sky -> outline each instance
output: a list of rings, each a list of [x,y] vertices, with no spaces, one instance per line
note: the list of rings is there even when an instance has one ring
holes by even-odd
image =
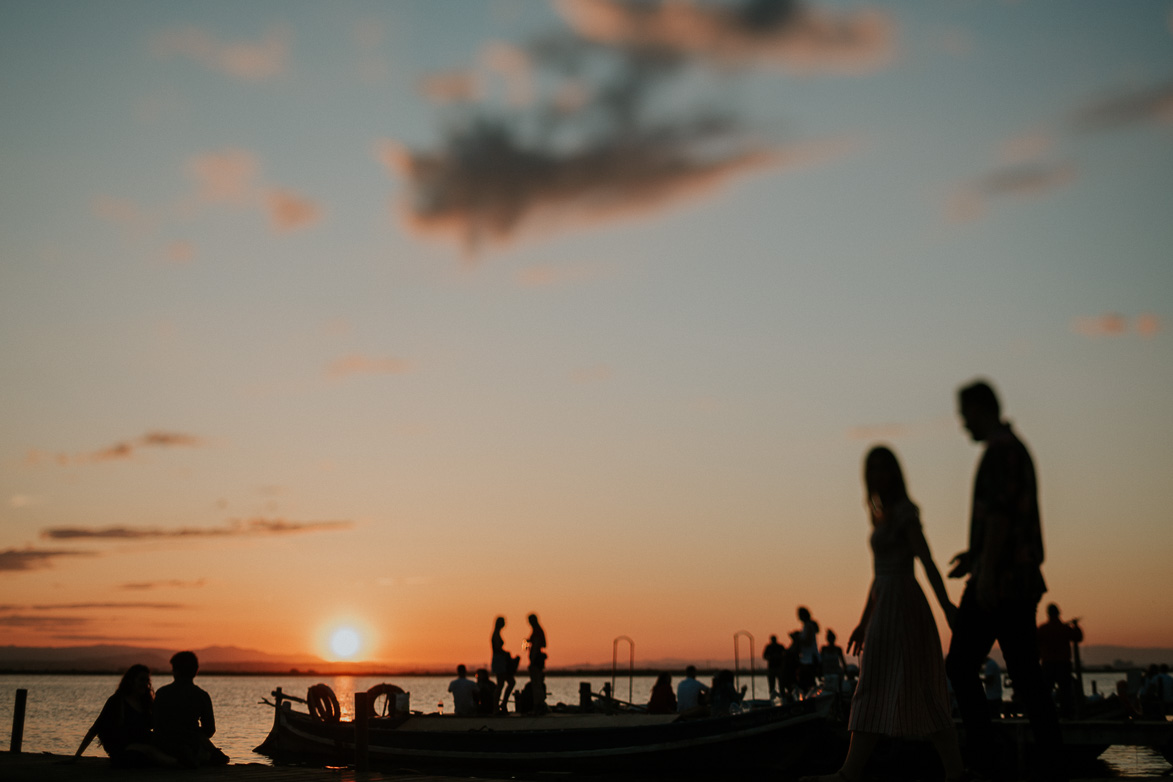
[[[1173,3],[1167,1],[633,2],[626,0],[403,0],[399,2],[43,2],[0,1],[0,638],[28,647],[123,643],[179,649],[231,644],[282,655],[337,657],[330,634],[352,627],[357,658],[394,664],[487,663],[494,617],[506,616],[505,645],[520,655],[531,611],[545,626],[551,667],[610,661],[617,636],[631,637],[638,661],[732,659],[737,632],[764,643],[797,627],[798,605],[846,639],[860,616],[871,575],[860,468],[867,449],[884,442],[898,453],[939,567],[966,546],[972,476],[981,453],[956,417],[956,389],[986,377],[1037,461],[1051,599],[1085,627],[1086,643],[1173,648],[1173,214]]]

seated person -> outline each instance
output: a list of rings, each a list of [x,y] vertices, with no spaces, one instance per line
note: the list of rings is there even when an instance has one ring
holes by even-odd
[[[178,766],[177,760],[153,746],[151,734],[153,695],[149,669],[145,665],[137,664],[131,666],[123,676],[115,693],[108,698],[101,712],[83,739],[72,760],[80,757],[96,736],[115,767],[124,768],[158,765],[163,766]]]
[[[204,765],[222,765],[229,763],[229,758],[211,743],[211,739],[216,730],[212,701],[208,693],[193,683],[199,667],[198,659],[194,652],[182,651],[171,657],[173,683],[160,688],[155,697],[154,724],[156,743],[184,765],[195,768]]]
[[[648,706],[648,712],[654,714],[671,714],[677,712],[677,700],[672,688],[671,677],[668,673],[662,673],[658,677],[652,689]]]
[[[475,714],[477,710],[477,698],[478,688],[475,682],[467,678],[467,668],[462,664],[457,666],[457,678],[451,681],[447,690],[452,694],[454,703],[454,714],[461,716],[470,716]]]
[[[739,691],[736,687],[734,673],[726,669],[721,671],[714,677],[712,687],[710,712],[711,716],[720,716],[730,714],[733,705],[741,702],[745,695],[747,687],[743,685]]]
[[[686,677],[679,682],[677,689],[677,713],[685,713],[706,705],[705,697],[710,689],[697,679],[697,668],[690,664],[686,669]]]

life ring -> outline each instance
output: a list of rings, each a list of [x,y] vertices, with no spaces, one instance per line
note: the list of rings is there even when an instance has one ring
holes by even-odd
[[[396,695],[407,693],[404,689],[393,684],[383,683],[372,686],[367,692],[367,703],[370,717],[393,716],[396,712]],[[381,694],[386,699],[381,715],[376,708],[375,701]]]
[[[335,694],[329,686],[323,683],[319,683],[309,687],[306,700],[311,717],[320,722],[333,723],[339,723],[341,714],[339,703]]]

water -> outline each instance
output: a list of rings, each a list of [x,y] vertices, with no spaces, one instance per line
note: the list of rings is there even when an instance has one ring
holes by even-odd
[[[412,710],[453,712],[453,703],[447,689],[451,676],[381,677],[229,676],[198,676],[197,683],[212,696],[218,729],[213,741],[237,763],[270,761],[252,751],[265,739],[272,724],[272,708],[260,702],[279,686],[287,693],[303,697],[309,685],[322,681],[330,685],[339,698],[343,719],[351,719],[355,693],[387,680],[410,692]],[[28,689],[23,748],[27,752],[73,753],[118,682],[118,676],[26,675],[0,674],[0,740],[10,736],[15,690]],[[1117,746],[1106,751],[1100,758],[1115,777],[1159,776],[1172,769],[1162,756],[1148,748]],[[578,704],[579,682],[588,681],[596,694],[612,680],[610,676],[547,676],[548,703]],[[637,703],[645,702],[655,681],[653,676],[636,676],[631,682],[631,699]],[[1087,688],[1094,679],[1100,692],[1114,692],[1120,673],[1084,675]],[[768,694],[764,674],[751,679],[743,674],[741,683],[751,687],[759,699]],[[628,700],[628,678],[623,675],[616,680],[615,696]],[[105,756],[95,740],[87,750],[86,756]],[[154,680],[156,688],[171,681],[168,674]]]

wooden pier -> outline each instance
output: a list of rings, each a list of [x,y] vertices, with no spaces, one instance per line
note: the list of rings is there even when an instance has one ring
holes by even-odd
[[[74,762],[67,756],[44,753],[24,753],[0,752],[0,780],[7,782],[145,782],[475,782],[517,782],[483,777],[460,777],[414,774],[410,772],[361,772],[351,768],[321,768],[281,766],[253,763],[191,769],[173,769],[155,768],[126,770],[113,768],[106,758],[84,757]],[[1169,775],[1145,777],[1131,777],[1129,782],[1168,782]],[[1102,782],[1103,778],[1073,778],[1070,782]]]
[[[122,769],[112,767],[108,758],[83,757],[74,762],[71,757],[46,753],[22,753],[0,752],[0,780],[7,782],[151,782],[470,782],[469,778],[414,774],[407,772],[392,773],[371,771],[361,772],[351,768],[318,768],[294,766],[275,766],[258,763],[231,764],[224,766],[212,766],[195,769],[168,768]],[[479,777],[484,782],[503,782]]]

